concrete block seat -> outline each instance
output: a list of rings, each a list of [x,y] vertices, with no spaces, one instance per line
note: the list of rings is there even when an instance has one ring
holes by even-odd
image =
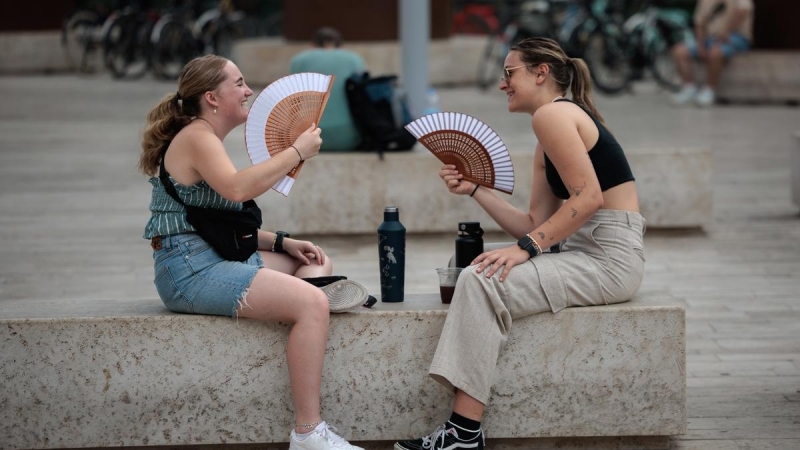
[[[293,419],[285,356],[288,326],[216,317],[170,314],[155,300],[108,302],[51,311],[51,318],[16,317],[0,306],[0,380],[0,435],[4,449],[221,444],[286,442]],[[650,303],[643,297],[622,305],[570,309],[517,320],[495,376],[495,386],[484,424],[489,437],[531,447],[534,440],[581,436],[606,437],[609,449],[625,439],[663,439],[647,448],[665,448],[669,436],[686,432],[685,349],[685,316],[683,307]],[[322,405],[325,416],[335,421],[344,436],[355,441],[392,440],[423,435],[448,415],[453,395],[428,377],[427,372],[447,310],[436,295],[413,295],[400,304],[378,303],[374,309],[332,316],[326,359]]]
[[[498,225],[469,197],[455,197],[447,191],[437,174],[442,164],[420,144],[411,151],[385,154],[385,160],[379,160],[376,153],[363,152],[341,153],[322,153],[304,166],[290,194],[291,200],[270,192],[257,200],[266,213],[264,217],[264,229],[280,229],[290,223],[293,232],[307,234],[355,234],[374,233],[382,220],[383,207],[396,204],[400,209],[400,219],[409,232],[455,232],[459,221],[478,220],[486,231],[501,231]],[[637,180],[642,211],[649,228],[703,227],[712,219],[712,156],[710,148],[693,148],[629,148],[626,153]],[[510,198],[511,203],[520,208],[527,208],[532,178],[533,152],[511,152],[516,182],[514,193]]]
[[[800,103],[800,52],[788,50],[781,51],[773,50],[753,50],[737,56],[730,61],[723,71],[717,91],[718,100],[724,102],[783,103],[796,105]]]

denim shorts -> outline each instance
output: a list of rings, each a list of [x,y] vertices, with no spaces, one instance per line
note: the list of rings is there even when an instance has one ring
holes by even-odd
[[[245,295],[257,272],[263,265],[261,257],[257,251],[246,262],[240,262],[225,260],[203,239],[195,233],[185,233],[165,236],[161,236],[161,248],[154,251],[155,286],[162,301],[169,310],[174,312],[229,316],[234,317],[241,300]]]
[[[726,43],[712,37],[706,38],[705,48],[708,49],[715,45],[720,45],[721,49],[726,60],[729,59],[736,54],[749,50],[750,46],[750,42],[743,35],[734,32],[730,34],[729,40]],[[686,42],[686,44],[691,54],[694,58],[698,58],[698,51],[696,39],[691,39]]]

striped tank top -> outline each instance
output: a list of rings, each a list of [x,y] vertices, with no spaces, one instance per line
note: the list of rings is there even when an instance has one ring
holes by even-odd
[[[166,191],[158,177],[152,177],[148,180],[153,187],[151,202],[149,208],[151,212],[151,217],[146,225],[143,238],[148,239],[157,236],[191,232],[196,231],[186,220],[186,215],[184,207],[173,199]],[[242,210],[242,203],[230,201],[222,197],[204,181],[188,186],[181,185],[170,177],[179,196],[187,205],[225,210]]]

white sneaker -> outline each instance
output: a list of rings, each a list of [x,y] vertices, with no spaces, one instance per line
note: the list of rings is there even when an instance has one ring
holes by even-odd
[[[709,86],[704,86],[695,97],[695,102],[697,106],[702,107],[709,107],[715,103],[715,92]]]
[[[304,439],[300,440],[293,429],[290,435],[290,445],[289,450],[364,450],[363,448],[351,445],[343,438],[336,434],[336,429],[323,421]]]
[[[680,105],[685,104],[690,101],[694,99],[697,93],[697,87],[692,84],[684,84],[681,90],[677,93],[672,95],[672,103],[676,105]]]

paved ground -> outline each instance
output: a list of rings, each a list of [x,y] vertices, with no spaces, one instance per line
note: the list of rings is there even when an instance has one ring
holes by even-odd
[[[798,145],[791,133],[800,129],[800,109],[787,107],[726,106],[708,110],[670,108],[655,87],[644,85],[635,96],[598,99],[599,107],[624,146],[709,145],[714,151],[714,221],[705,232],[648,232],[646,239],[647,273],[640,292],[654,298],[673,300],[687,306],[687,370],[689,431],[673,439],[673,447],[685,450],[773,450],[800,449],[800,218],[789,197],[790,151]],[[113,311],[116,307],[156,302],[148,243],[140,238],[148,213],[149,186],[136,171],[138,140],[147,110],[163,95],[175,90],[172,84],[153,81],[115,82],[103,76],[82,78],[69,76],[0,77],[0,248],[0,317],[43,317]],[[513,149],[532,148],[534,142],[527,117],[507,115],[501,93],[484,94],[465,88],[440,91],[443,108],[473,114],[490,124]],[[336,271],[363,282],[374,292],[379,287],[375,236],[336,237],[312,236],[314,241],[324,246],[336,263]],[[407,293],[436,291],[435,267],[444,264],[452,251],[454,235],[415,235],[409,238]],[[239,167],[248,164],[241,130],[235,130],[225,143]]]

